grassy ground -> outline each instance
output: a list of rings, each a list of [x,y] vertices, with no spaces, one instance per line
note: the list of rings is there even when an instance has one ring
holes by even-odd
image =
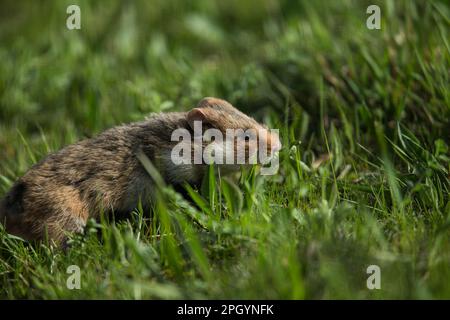
[[[169,188],[161,188],[153,216],[136,209],[129,221],[115,222],[107,218],[89,224],[84,237],[75,237],[68,253],[46,245],[31,246],[0,231],[0,298],[284,298],[288,299],[369,298],[450,298],[450,171],[449,8],[445,1],[260,1],[162,1],[100,2],[77,1],[81,8],[82,30],[70,31],[65,28],[66,7],[74,1],[1,1],[0,13],[0,196],[33,164],[48,153],[117,124],[142,119],[148,112],[186,110],[205,96],[222,97],[281,132],[284,147],[280,155],[280,171],[276,176],[264,177],[245,171],[238,182],[224,179],[214,184],[213,171],[201,190],[190,190],[193,200],[189,203]],[[382,30],[366,29],[366,7],[374,2],[381,7]],[[78,265],[81,271],[81,290],[70,290],[66,288],[67,266]],[[378,265],[381,270],[381,290],[367,290],[367,266]]]

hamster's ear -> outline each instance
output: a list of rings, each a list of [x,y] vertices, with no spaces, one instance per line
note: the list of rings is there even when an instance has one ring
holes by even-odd
[[[193,130],[194,126],[194,121],[202,121],[202,128],[205,130],[209,128],[217,128],[222,120],[224,112],[235,109],[228,103],[224,100],[212,97],[206,97],[201,100],[197,105],[197,106],[190,111],[187,116],[188,123]]]
[[[201,121],[203,125],[203,123],[207,122],[207,117],[205,111],[200,108],[195,108],[188,112],[187,116],[187,120],[191,128],[194,129],[194,121]]]
[[[231,104],[224,100],[218,98],[212,97],[205,97],[198,103],[197,108],[203,108],[226,107],[232,107]]]

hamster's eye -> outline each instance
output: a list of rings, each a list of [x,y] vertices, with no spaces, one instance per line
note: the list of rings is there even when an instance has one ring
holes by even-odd
[[[246,142],[250,141],[250,136],[249,135],[245,135],[245,140]]]

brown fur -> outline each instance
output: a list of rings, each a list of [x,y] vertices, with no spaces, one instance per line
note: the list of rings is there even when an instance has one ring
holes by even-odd
[[[191,165],[175,166],[170,159],[170,150],[177,142],[171,142],[171,133],[178,128],[191,129],[191,125],[194,120],[203,120],[207,125],[218,129],[224,133],[227,128],[234,129],[263,128],[260,124],[233,107],[226,101],[214,98],[204,98],[197,107],[188,112],[162,113],[153,115],[144,121],[118,126],[105,131],[96,137],[78,142],[50,155],[35,165],[22,177],[16,182],[0,203],[0,222],[4,224],[8,232],[30,240],[40,240],[46,237],[60,244],[68,232],[80,232],[89,217],[97,218],[102,211],[110,212],[127,213],[134,209],[140,199],[147,200],[152,194],[152,181],[136,157],[137,151],[142,150],[155,165],[167,183],[175,185],[186,181],[190,183],[199,183],[205,171],[205,165]]]

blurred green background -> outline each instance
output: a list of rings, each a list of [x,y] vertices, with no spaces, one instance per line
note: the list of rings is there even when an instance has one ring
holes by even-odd
[[[76,244],[69,256],[42,246],[37,253],[19,241],[2,236],[0,276],[0,297],[61,298],[83,297],[136,298],[145,297],[292,298],[450,298],[449,140],[450,135],[449,44],[449,9],[447,1],[275,1],[271,0],[187,1],[1,1],[0,5],[0,195],[30,166],[50,152],[117,124],[139,120],[151,112],[189,110],[204,96],[216,96],[228,100],[248,114],[282,131],[283,146],[280,174],[275,177],[254,179],[218,192],[244,199],[241,215],[207,216],[221,205],[211,199],[215,194],[202,194],[210,205],[196,214],[204,214],[204,229],[180,221],[183,230],[193,230],[185,240],[177,235],[169,236],[170,250],[151,237],[135,237],[142,226],[107,226],[111,247],[94,239]],[[66,264],[76,261],[90,271],[85,291],[71,292],[62,289]],[[375,261],[385,267],[383,290],[371,292],[365,288],[365,267]],[[77,3],[81,9],[81,30],[66,29],[66,6]],[[366,29],[366,8],[372,3],[381,6],[381,30]],[[196,243],[186,256],[175,253],[187,243]],[[161,210],[169,215],[186,208],[180,204]],[[228,230],[215,229],[215,224],[226,224]],[[94,257],[104,257],[100,263]]]

